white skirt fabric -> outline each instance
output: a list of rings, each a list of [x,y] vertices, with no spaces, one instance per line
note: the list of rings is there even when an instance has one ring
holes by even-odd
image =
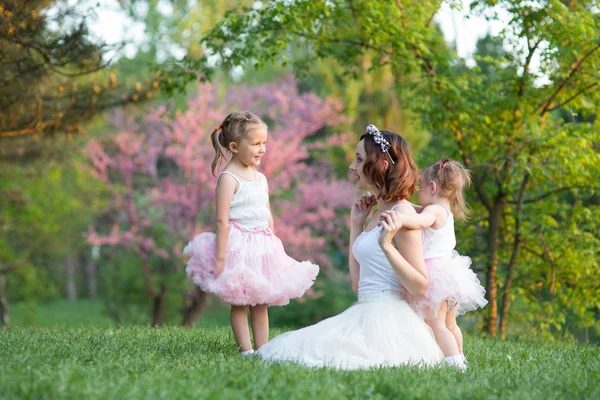
[[[444,357],[430,329],[425,323],[400,296],[399,292],[383,291],[360,297],[358,302],[340,314],[308,327],[279,335],[260,348],[257,353],[265,361],[292,361],[308,367],[331,367],[346,370],[364,369],[405,365],[432,366],[442,361]]]

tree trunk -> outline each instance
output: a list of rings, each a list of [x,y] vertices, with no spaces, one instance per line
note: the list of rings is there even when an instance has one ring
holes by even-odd
[[[198,318],[201,313],[204,306],[208,297],[207,293],[203,292],[199,287],[195,287],[192,291],[188,292],[185,297],[185,306],[183,318],[183,326],[191,327]]]
[[[152,307],[152,326],[157,327],[162,326],[164,318],[165,295],[167,290],[167,287],[165,283],[161,283],[159,292],[157,291],[154,285],[154,279],[151,272],[148,253],[144,251],[140,251],[138,254],[142,261],[142,270],[148,294],[152,297],[153,304]]]
[[[77,279],[78,261],[78,256],[76,252],[72,251],[67,255],[66,266],[66,296],[69,301],[77,301]]]
[[[160,291],[153,296],[152,324],[153,327],[159,327],[163,325],[164,319],[165,293],[166,295],[167,288],[165,283],[162,283],[161,286]]]
[[[526,173],[523,179],[520,190],[516,209],[515,222],[515,233],[513,249],[507,270],[507,275],[505,283],[500,320],[500,338],[505,340],[508,321],[508,312],[510,305],[510,297],[513,280],[513,271],[516,265],[522,245],[521,234],[521,216],[523,205],[525,192],[530,178],[530,174]]]
[[[504,287],[504,292],[503,296],[501,313],[500,318],[500,335],[501,339],[505,339],[508,319],[508,312],[510,305],[510,295],[512,287],[514,266],[515,266],[521,246],[521,241],[519,236],[515,240],[515,244],[508,267],[507,271],[507,275]]]
[[[8,301],[5,290],[6,282],[6,271],[0,271],[0,327],[8,328],[10,325],[10,319],[9,314]]]
[[[97,266],[96,262],[92,257],[88,257],[85,277],[88,297],[90,299],[95,299],[97,295]]]
[[[488,238],[488,252],[490,257],[487,274],[487,298],[489,302],[487,321],[486,322],[488,335],[494,337],[497,333],[497,319],[498,315],[497,304],[497,278],[499,233],[500,229],[500,222],[505,202],[504,197],[497,197],[490,212]]]

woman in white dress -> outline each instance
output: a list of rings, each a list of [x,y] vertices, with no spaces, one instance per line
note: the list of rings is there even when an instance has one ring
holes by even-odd
[[[264,360],[277,361],[293,361],[309,367],[331,367],[349,370],[404,365],[434,365],[443,360],[443,355],[430,329],[403,299],[402,292],[406,291],[417,297],[424,294],[429,284],[423,256],[420,230],[403,230],[398,220],[385,212],[393,209],[400,213],[416,213],[407,199],[415,192],[418,172],[405,140],[397,134],[385,131],[381,132],[370,124],[356,147],[356,159],[349,167],[357,188],[369,190],[375,195],[365,195],[353,204],[351,213],[350,256],[350,273],[353,289],[358,291],[358,302],[342,313],[311,326],[277,336],[259,349],[257,354]],[[366,219],[375,205],[377,206],[369,223],[365,226]]]

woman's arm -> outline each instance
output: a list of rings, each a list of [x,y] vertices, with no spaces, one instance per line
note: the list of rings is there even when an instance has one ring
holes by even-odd
[[[363,231],[364,227],[364,223],[372,208],[376,204],[376,200],[374,196],[370,194],[366,194],[354,202],[351,211],[350,243],[349,244],[349,270],[352,284],[352,288],[355,292],[358,291],[360,268],[358,261],[354,258],[352,250],[353,245],[356,239]]]
[[[381,223],[383,227],[379,240],[379,243],[385,255],[401,282],[411,294],[416,297],[420,297],[426,292],[429,282],[424,260],[422,247],[421,230],[410,230],[402,229],[402,224],[396,213],[383,213]],[[392,241],[396,243],[398,248],[394,247]],[[397,213],[405,215],[402,211]]]
[[[356,226],[353,224],[350,230],[349,256],[349,271],[351,279],[352,287],[353,291],[358,292],[358,284],[359,280],[360,268],[358,261],[354,258],[352,250],[353,245],[356,239],[362,232],[362,226]]]
[[[229,229],[229,213],[233,196],[237,188],[237,183],[235,179],[228,174],[221,174],[218,180],[216,190],[216,267],[214,272],[215,276],[219,276],[223,270],[226,257],[226,253]]]

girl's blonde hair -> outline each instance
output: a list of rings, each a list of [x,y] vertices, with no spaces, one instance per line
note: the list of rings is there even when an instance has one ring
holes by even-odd
[[[423,179],[427,182],[433,181],[437,183],[443,195],[449,199],[452,212],[459,218],[466,219],[468,215],[468,211],[464,193],[465,189],[471,185],[471,176],[469,171],[458,162],[445,157],[440,160],[430,165],[423,170],[422,175]]]
[[[254,113],[247,111],[236,111],[231,113],[224,119],[222,123],[215,128],[211,135],[211,141],[215,151],[215,156],[211,166],[212,173],[216,176],[216,172],[221,164],[221,159],[225,157],[222,148],[229,149],[229,144],[233,142],[237,143],[248,134],[248,132],[254,129],[267,128],[266,124]]]

